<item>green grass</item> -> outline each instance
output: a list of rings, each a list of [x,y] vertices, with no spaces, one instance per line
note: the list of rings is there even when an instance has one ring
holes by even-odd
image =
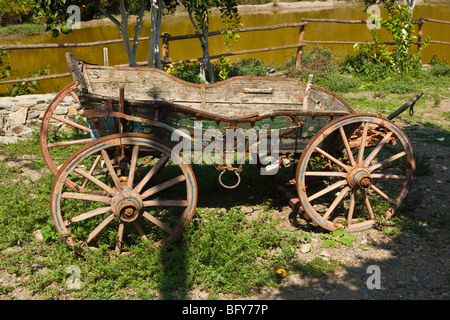
[[[291,270],[300,274],[305,277],[310,278],[322,278],[331,273],[335,272],[339,268],[343,265],[337,261],[331,259],[327,260],[317,257],[305,264],[294,263]]]
[[[46,27],[47,26],[39,24],[31,23],[22,23],[24,24],[16,25],[11,25],[3,27],[0,27],[0,35],[3,36],[15,35],[20,36],[25,36],[37,34],[45,31]]]

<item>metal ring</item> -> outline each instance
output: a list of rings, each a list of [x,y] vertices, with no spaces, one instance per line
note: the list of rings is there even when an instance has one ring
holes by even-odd
[[[230,189],[236,188],[240,183],[241,181],[240,174],[236,171],[232,170],[236,175],[238,179],[237,183],[235,185],[229,186],[225,185],[222,181],[222,177],[223,173],[227,170],[223,170],[220,174],[218,179],[220,184],[225,188]],[[231,171],[230,169],[229,171]]]

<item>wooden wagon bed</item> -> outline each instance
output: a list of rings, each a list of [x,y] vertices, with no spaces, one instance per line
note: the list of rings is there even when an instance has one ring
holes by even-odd
[[[158,69],[137,67],[113,67],[89,64],[75,57],[70,52],[66,54],[68,64],[79,90],[83,94],[91,94],[113,98],[119,98],[119,86],[123,84],[125,88],[125,99],[144,102],[150,107],[156,102],[161,103],[166,102],[178,108],[186,106],[186,111],[198,113],[208,118],[212,115],[223,120],[247,119],[251,117],[267,114],[275,115],[279,112],[284,113],[311,115],[315,114],[319,115],[332,113],[343,114],[355,113],[354,109],[343,99],[333,92],[317,87],[307,85],[295,79],[267,77],[234,77],[222,82],[211,84],[195,84],[184,81]]]

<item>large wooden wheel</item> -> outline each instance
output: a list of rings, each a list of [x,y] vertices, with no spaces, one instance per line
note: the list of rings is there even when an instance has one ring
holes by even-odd
[[[67,160],[56,175],[51,192],[51,215],[55,228],[69,245],[82,248],[106,246],[119,254],[125,252],[124,247],[131,245],[139,238],[158,244],[168,241],[175,241],[181,236],[184,229],[192,219],[197,201],[197,188],[195,176],[189,164],[182,158],[178,158],[175,164],[171,159],[171,147],[156,138],[151,138],[143,134],[128,133],[113,135],[101,138],[81,148]]]
[[[79,100],[75,93],[77,90],[76,84],[72,83],[59,92],[48,106],[43,116],[40,133],[40,145],[44,160],[52,174],[56,176],[59,167],[63,164],[65,159],[79,148],[85,145],[93,140],[90,134],[91,130],[89,128],[85,118],[64,114],[69,105],[73,103],[74,99],[79,105]]]
[[[297,190],[301,204],[310,218],[319,225],[328,230],[334,230],[339,227],[349,232],[361,231],[370,228],[379,221],[390,217],[397,211],[404,201],[412,184],[415,167],[415,161],[411,144],[409,140],[402,130],[392,122],[384,118],[369,114],[352,114],[333,121],[319,131],[310,141],[303,152],[298,164],[296,177],[297,181]]]

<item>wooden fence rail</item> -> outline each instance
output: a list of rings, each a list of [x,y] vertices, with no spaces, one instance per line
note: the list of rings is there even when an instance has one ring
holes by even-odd
[[[345,45],[364,44],[375,44],[375,42],[370,42],[327,40],[304,40],[305,29],[308,23],[330,23],[353,24],[367,24],[368,20],[319,19],[305,18],[297,23],[286,23],[268,26],[249,27],[232,30],[232,32],[239,33],[275,30],[285,28],[299,28],[299,34],[297,43],[288,45],[246,50],[231,52],[210,56],[210,59],[217,59],[221,57],[241,55],[247,54],[297,48],[297,66],[300,67],[303,47],[308,44],[341,44]],[[83,43],[38,44],[0,45],[0,50],[12,50],[37,49],[86,47],[104,45],[108,44],[121,43],[123,39],[115,39],[102,41]],[[182,35],[174,36],[164,32],[160,37],[163,45],[162,56],[163,64],[171,63],[169,52],[169,45],[170,41],[174,41],[198,38],[201,36],[197,34]],[[439,20],[423,17],[412,22],[418,25],[417,41],[413,43],[419,48],[423,42],[423,25],[427,22],[445,24],[450,24],[450,21]],[[70,72],[61,74],[49,75],[38,77],[0,81],[0,84],[8,84],[44,80],[66,77],[70,76]],[[203,58],[196,58],[180,61],[180,63],[188,63],[199,62]],[[430,43],[445,45],[450,45],[448,41],[431,40]],[[224,31],[211,31],[207,36],[214,36],[223,35]],[[136,63],[140,66],[146,66],[148,61]],[[140,37],[139,41],[150,40],[150,37]],[[393,42],[384,42],[382,44],[393,45]],[[104,60],[107,61],[107,55]]]

